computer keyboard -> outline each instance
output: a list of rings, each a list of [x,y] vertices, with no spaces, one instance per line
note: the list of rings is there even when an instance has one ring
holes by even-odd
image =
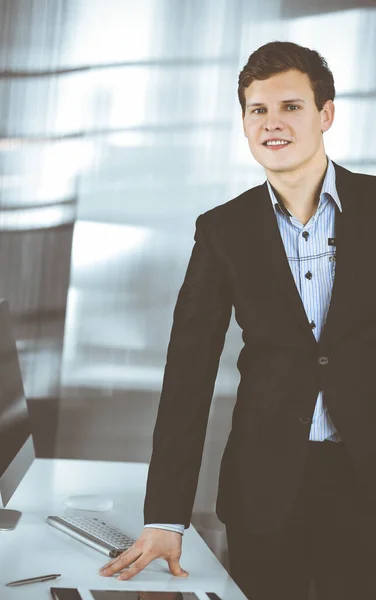
[[[49,524],[98,551],[112,558],[116,557],[131,546],[136,541],[126,535],[118,529],[97,518],[82,516],[77,517],[59,516],[50,516],[46,518]]]

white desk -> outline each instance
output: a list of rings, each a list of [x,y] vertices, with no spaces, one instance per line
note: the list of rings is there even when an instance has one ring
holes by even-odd
[[[128,582],[117,581],[116,577],[108,578],[101,577],[98,573],[99,568],[108,561],[107,557],[48,525],[45,520],[48,515],[59,514],[78,514],[64,506],[64,499],[70,495],[89,493],[109,496],[115,501],[112,511],[101,513],[79,513],[100,516],[108,522],[117,526],[132,537],[137,538],[143,529],[143,504],[148,464],[54,459],[36,459],[7,507],[21,510],[23,514],[15,530],[8,532],[0,532],[0,600],[48,600],[50,587],[69,587],[100,590],[214,591],[223,600],[245,600],[245,597],[192,526],[184,533],[181,566],[191,574],[186,578],[176,578],[169,573],[167,563],[159,558]],[[15,588],[4,587],[6,582],[42,575],[59,572],[63,576],[51,582],[37,583]]]

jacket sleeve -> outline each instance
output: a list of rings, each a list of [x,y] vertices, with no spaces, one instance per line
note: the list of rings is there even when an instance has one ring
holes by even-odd
[[[210,245],[210,241],[205,230],[206,214],[199,216],[196,222],[195,242],[183,284],[179,292],[174,314],[160,401],[153,438],[153,450],[149,469],[144,510],[145,523],[181,523],[189,527],[197,485],[210,407],[221,354],[231,315],[232,303],[224,270]]]

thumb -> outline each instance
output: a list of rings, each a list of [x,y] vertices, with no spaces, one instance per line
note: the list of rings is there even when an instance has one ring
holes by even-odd
[[[167,558],[168,565],[171,573],[175,576],[185,577],[188,576],[188,572],[182,569],[177,558],[169,558],[168,560]]]

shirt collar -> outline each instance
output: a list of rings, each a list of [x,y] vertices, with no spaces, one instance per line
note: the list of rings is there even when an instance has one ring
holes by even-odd
[[[334,166],[330,158],[327,156],[328,162],[326,172],[320,194],[320,201],[324,194],[328,194],[336,204],[340,211],[342,212],[342,206],[338,194],[335,183],[336,177]],[[274,211],[276,212],[278,206],[284,215],[292,216],[277,193],[271,185],[268,179],[267,181],[267,185]]]

